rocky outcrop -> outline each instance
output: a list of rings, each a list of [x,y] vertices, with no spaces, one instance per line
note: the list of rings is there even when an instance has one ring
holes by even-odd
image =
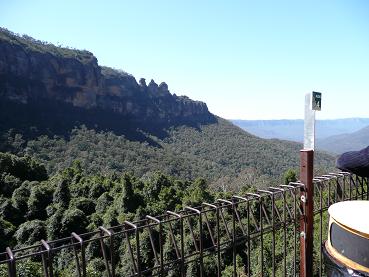
[[[61,102],[85,109],[95,109],[112,111],[126,117],[140,121],[156,121],[160,122],[181,121],[196,121],[205,122],[215,117],[209,112],[205,103],[194,101],[186,97],[180,97],[171,94],[166,83],[157,84],[152,79],[147,86],[145,79],[141,79],[138,84],[134,77],[126,72],[99,66],[96,58],[90,52],[58,47],[23,36],[23,38],[4,29],[0,29],[0,98],[15,101],[25,104],[43,99]]]

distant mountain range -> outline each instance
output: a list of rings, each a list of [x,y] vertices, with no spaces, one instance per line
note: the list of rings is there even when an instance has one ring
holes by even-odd
[[[322,149],[330,152],[339,154],[348,151],[359,150],[368,146],[369,146],[369,125],[355,132],[351,133],[342,134],[333,136],[323,139],[319,140],[317,145],[319,149]]]
[[[369,126],[369,118],[348,118],[346,119],[317,120],[316,125],[316,130],[317,148],[337,154],[347,151],[359,149],[369,144],[369,131],[367,127]],[[303,142],[304,120],[231,120],[234,124],[255,135],[267,139],[274,138],[299,142]]]
[[[100,66],[92,53],[68,48],[62,48],[24,36],[16,35],[5,29],[0,29],[0,151],[8,151],[21,155],[28,154],[45,163],[49,173],[53,173],[70,165],[73,160],[78,159],[85,170],[91,173],[131,172],[139,177],[148,176],[158,170],[173,176],[192,179],[198,177],[204,177],[212,182],[222,179],[221,186],[231,184],[230,178],[238,178],[242,175],[268,176],[277,179],[286,169],[298,167],[301,144],[277,140],[266,140],[247,133],[229,122],[210,113],[205,103],[194,101],[185,96],[179,96],[171,93],[164,82],[158,85],[152,80],[147,86],[143,78],[138,83],[133,76],[123,71]],[[329,167],[333,166],[333,157],[319,152],[316,159],[317,166]]]
[[[300,119],[292,120],[236,120],[237,119],[230,121],[250,133],[263,138],[275,138],[299,142],[303,142],[304,125],[304,121]],[[337,135],[355,132],[369,125],[369,118],[349,118],[345,119],[317,120],[316,125],[316,139],[322,139]]]

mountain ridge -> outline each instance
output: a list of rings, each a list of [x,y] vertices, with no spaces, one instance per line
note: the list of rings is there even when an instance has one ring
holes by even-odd
[[[351,133],[342,134],[329,137],[318,141],[318,148],[323,149],[332,153],[339,154],[349,151],[355,151],[359,150],[368,146],[369,140],[369,125],[355,132]]]
[[[91,52],[58,47],[26,36],[20,37],[5,29],[0,29],[0,96],[9,100],[25,104],[30,101],[51,100],[68,104],[74,107],[89,109],[98,109],[112,111],[118,113],[131,121],[142,122],[172,123],[176,121],[185,122],[197,122],[204,123],[214,121],[214,116],[209,112],[206,103],[192,100],[185,96],[179,96],[171,94],[166,83],[157,84],[152,79],[148,85],[142,77],[138,83],[132,75],[125,72],[106,67],[99,66],[96,58]]]

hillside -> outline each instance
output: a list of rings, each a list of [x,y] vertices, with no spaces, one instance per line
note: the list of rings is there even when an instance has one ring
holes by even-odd
[[[303,142],[303,120],[298,119],[296,120],[231,120],[234,124],[255,135],[264,138],[275,138],[300,142]],[[331,136],[342,134],[355,132],[369,125],[369,118],[348,118],[346,119],[318,120],[316,122],[316,135],[317,139],[324,139]]]
[[[348,134],[343,134],[329,137],[318,141],[318,145],[319,149],[323,149],[332,153],[340,154],[347,151],[352,151],[359,150],[368,146],[369,142],[369,125],[368,127],[363,128],[358,131]]]
[[[187,179],[193,179],[200,176],[213,181],[225,176],[235,178],[243,173],[269,176],[277,177],[287,169],[298,167],[300,145],[296,143],[291,143],[275,140],[270,141],[261,139],[246,133],[223,119],[218,119],[217,123],[202,125],[197,128],[186,126],[174,127],[168,130],[167,136],[162,139],[152,137],[156,144],[155,146],[135,141],[131,141],[122,136],[118,136],[111,132],[98,132],[86,128],[74,129],[68,139],[58,137],[50,138],[46,136],[41,136],[35,140],[31,140],[26,143],[22,152],[30,155],[42,161],[47,165],[48,171],[54,173],[68,166],[76,159],[80,160],[87,172],[130,172],[138,176],[149,176],[156,171],[161,171],[167,174]],[[320,166],[329,167],[333,162],[330,156],[318,153],[317,160]]]
[[[300,144],[278,140],[264,140],[243,131],[229,122],[210,113],[205,103],[192,100],[185,96],[179,96],[171,93],[164,82],[158,85],[152,80],[148,86],[143,78],[138,83],[133,76],[125,72],[98,65],[97,60],[91,52],[57,47],[25,36],[20,37],[2,28],[0,35],[0,151],[6,151],[22,155],[27,154],[37,159],[45,164],[49,174],[54,174],[70,165],[77,158],[87,173],[110,174],[114,172],[130,172],[139,177],[151,177],[157,170],[173,176],[194,180],[197,177],[203,177],[219,185],[230,187],[231,182],[255,182],[259,178],[279,181],[279,177],[287,168],[298,168]],[[327,154],[317,153],[317,167],[333,167],[333,158]]]

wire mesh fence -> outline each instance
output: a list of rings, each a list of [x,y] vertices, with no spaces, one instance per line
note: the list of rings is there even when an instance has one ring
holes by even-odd
[[[159,216],[148,216],[136,222],[125,221],[122,225],[107,228],[102,226],[93,232],[82,234],[72,233],[69,237],[51,241],[43,240],[36,245],[17,249],[6,248],[6,252],[0,254],[0,267],[4,268],[3,276],[27,276],[19,274],[26,267],[32,265],[38,268],[40,276],[62,276],[65,268],[71,268],[75,276],[184,276],[298,276],[300,272],[300,232],[300,225],[304,217],[301,201],[307,201],[300,196],[305,187],[302,183],[297,182],[239,195],[235,195],[227,199],[217,199],[215,203],[203,203],[198,207],[185,207],[180,211],[169,211]],[[321,251],[322,242],[326,239],[328,221],[327,208],[335,202],[353,199],[368,199],[368,179],[341,172],[329,174],[314,178],[314,274],[322,277],[324,270]]]

